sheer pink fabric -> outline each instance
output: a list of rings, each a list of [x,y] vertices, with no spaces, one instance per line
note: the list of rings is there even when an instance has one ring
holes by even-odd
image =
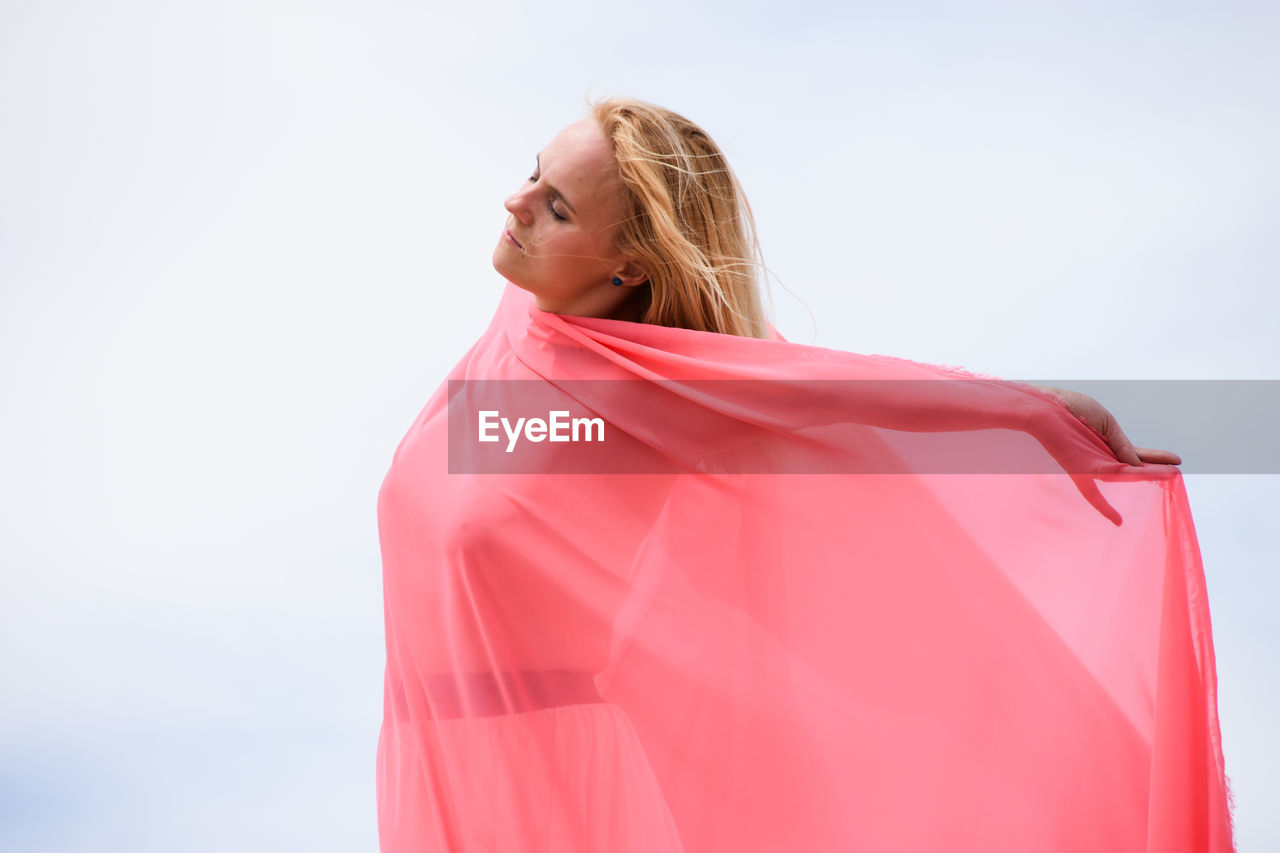
[[[1116,461],[1100,438],[1052,399],[1030,388],[904,361],[798,345],[542,312],[528,293],[508,284],[492,323],[450,374],[450,380],[529,380],[602,417],[640,473],[564,473],[564,445],[526,472],[448,473],[483,467],[449,440],[449,414],[468,409],[467,383],[441,384],[398,447],[378,498],[387,641],[385,712],[376,755],[379,834],[383,853],[450,851],[1229,851],[1233,846],[1216,704],[1215,664],[1203,572],[1182,478],[1167,465],[1132,469]],[[938,474],[939,443],[953,438],[1018,459],[1017,473]],[[761,473],[707,463],[744,454],[832,463],[857,457],[864,473]],[[680,394],[681,382],[727,380],[722,391]],[[661,393],[610,393],[640,379]],[[883,387],[825,380],[896,380]],[[591,379],[583,393],[556,384]]]

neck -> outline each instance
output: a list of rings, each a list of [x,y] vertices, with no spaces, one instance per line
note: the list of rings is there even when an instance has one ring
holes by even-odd
[[[544,302],[540,297],[537,301],[537,306],[541,310],[573,316],[591,317],[632,322],[641,322],[649,303],[648,292],[649,285],[645,284],[635,287],[611,288],[607,291],[598,291],[570,305],[554,305]]]

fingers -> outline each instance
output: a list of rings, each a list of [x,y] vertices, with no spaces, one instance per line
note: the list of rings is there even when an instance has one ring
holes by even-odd
[[[1094,478],[1088,475],[1070,474],[1072,480],[1083,497],[1101,514],[1116,526],[1121,526],[1123,521],[1121,514],[1108,502],[1099,489]]]
[[[1036,407],[1027,422],[1027,429],[1070,477],[1082,497],[1113,525],[1120,526],[1123,521],[1121,514],[1107,500],[1097,485],[1098,473],[1084,473],[1078,466],[1083,460],[1080,455],[1080,445],[1064,441],[1060,409],[1056,407]],[[1087,454],[1096,463],[1096,448],[1091,448]]]
[[[1181,457],[1172,451],[1139,447],[1135,447],[1134,449],[1139,457],[1145,462],[1158,464],[1179,465],[1182,463]]]
[[[1107,411],[1108,427],[1106,437],[1110,448],[1118,460],[1126,464],[1136,467],[1143,467],[1143,461],[1139,453],[1129,440],[1113,417]]]
[[[1113,444],[1111,447],[1118,460],[1128,465],[1141,468],[1144,464],[1142,457],[1132,445],[1127,443],[1121,444]]]

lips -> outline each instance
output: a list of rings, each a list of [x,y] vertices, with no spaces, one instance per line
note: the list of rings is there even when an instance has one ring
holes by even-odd
[[[504,229],[504,233],[507,239],[515,246],[523,251],[523,246],[514,236],[509,229]]]

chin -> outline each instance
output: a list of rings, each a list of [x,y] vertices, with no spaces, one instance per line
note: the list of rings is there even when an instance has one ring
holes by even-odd
[[[502,259],[503,247],[499,246],[493,253],[492,261],[492,265],[496,272],[507,280],[516,283],[512,275],[512,273]]]
[[[508,282],[532,293],[534,291],[524,283],[503,264],[497,259],[496,252],[493,265],[496,272],[504,279]]]

